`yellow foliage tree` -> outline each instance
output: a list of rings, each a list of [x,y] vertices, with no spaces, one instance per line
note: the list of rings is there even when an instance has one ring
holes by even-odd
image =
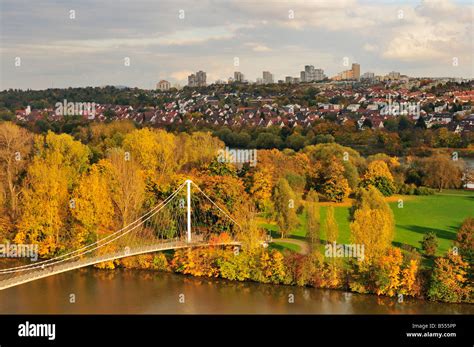
[[[404,295],[415,296],[419,295],[420,291],[420,287],[417,282],[417,276],[419,269],[419,261],[411,259],[406,267],[402,271],[400,286],[400,293]]]
[[[252,184],[249,190],[250,194],[257,203],[258,207],[261,208],[266,205],[267,205],[270,200],[272,192],[272,172],[270,168],[264,167],[255,172],[254,176],[253,174]]]
[[[68,199],[68,181],[63,168],[59,162],[54,163],[50,161],[48,162],[41,158],[36,157],[28,169],[27,184],[23,189],[22,208],[22,213],[18,225],[18,231],[14,240],[17,243],[27,243],[38,244],[39,248],[39,255],[42,257],[49,257],[59,250],[61,242],[61,236],[65,235],[64,222],[68,213],[69,202]]]
[[[145,127],[144,129],[136,130],[126,135],[123,142],[123,149],[129,152],[134,161],[140,165],[144,171],[146,177],[160,182],[165,181],[167,175],[175,171],[176,167],[176,162],[174,158],[176,144],[174,135],[163,130],[151,130]]]
[[[385,177],[391,181],[393,181],[393,177],[392,174],[389,169],[387,164],[384,161],[380,160],[376,160],[371,162],[368,166],[368,168],[363,177],[364,180],[371,180],[377,177]]]
[[[223,142],[217,138],[212,136],[210,132],[194,132],[190,135],[186,133],[181,133],[177,135],[175,140],[176,142],[174,157],[180,169],[188,171],[192,168],[202,166],[209,163],[218,156],[218,150],[224,146]]]
[[[46,163],[60,163],[67,180],[69,189],[73,188],[81,174],[87,170],[89,166],[89,159],[91,155],[90,149],[85,145],[80,142],[75,140],[68,134],[56,134],[50,131],[43,137],[37,138],[35,145],[39,156],[44,159]]]
[[[354,216],[354,220],[350,225],[352,242],[356,244],[364,245],[364,261],[370,262],[379,255],[383,253],[392,243],[394,230],[393,229],[393,216],[380,209],[361,208],[355,211]]]
[[[390,247],[378,260],[377,278],[376,285],[376,294],[378,295],[385,294],[383,295],[393,296],[396,294],[400,285],[400,280],[401,266],[403,262],[403,256],[400,249],[394,247]]]
[[[21,174],[24,170],[28,162],[28,158],[33,144],[33,136],[26,130],[10,122],[4,122],[0,124],[0,179],[2,197],[0,206],[5,208],[13,224],[17,216],[18,208],[18,197],[20,193],[21,183]]]
[[[99,166],[104,170],[110,191],[115,210],[118,212],[118,226],[124,227],[136,218],[141,210],[145,194],[145,187],[144,176],[139,166],[133,158],[128,158],[125,151],[121,149],[114,149],[109,152],[108,158],[100,161]]]
[[[75,247],[83,245],[87,241],[95,241],[99,239],[99,234],[111,231],[113,223],[114,210],[110,193],[104,173],[101,173],[99,165],[93,165],[89,173],[83,175],[73,193],[73,198],[74,206],[70,209],[75,220],[73,239]]]
[[[328,206],[326,216],[326,237],[327,241],[331,243],[333,242],[337,242],[339,232],[337,223],[335,219],[334,212],[334,207],[332,206]]]

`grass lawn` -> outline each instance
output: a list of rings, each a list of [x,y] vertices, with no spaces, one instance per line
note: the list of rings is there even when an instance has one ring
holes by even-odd
[[[404,244],[421,249],[420,241],[427,232],[432,231],[436,233],[439,243],[437,254],[442,255],[449,249],[463,220],[470,216],[474,216],[474,191],[447,190],[430,196],[402,196],[403,202],[403,208],[398,208],[397,202],[389,202],[394,214],[396,227],[393,245],[400,246]],[[350,243],[349,214],[349,207],[335,205],[335,215],[339,228],[338,243]],[[299,215],[300,225],[289,237],[300,239],[305,237],[305,214]],[[278,237],[278,227],[273,223],[260,219],[260,226],[272,231],[272,237]],[[325,220],[327,207],[321,205],[321,239],[326,241]]]

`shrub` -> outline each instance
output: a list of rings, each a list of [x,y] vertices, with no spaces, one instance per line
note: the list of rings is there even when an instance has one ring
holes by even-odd
[[[417,195],[433,195],[435,190],[427,187],[417,187],[415,190],[414,194]]]
[[[402,184],[401,184],[398,190],[398,193],[404,195],[415,195],[416,185],[412,183],[408,184],[404,183]]]
[[[434,256],[436,252],[438,245],[438,240],[436,235],[434,232],[430,232],[426,234],[425,234],[422,241],[421,242],[422,248],[427,256]]]

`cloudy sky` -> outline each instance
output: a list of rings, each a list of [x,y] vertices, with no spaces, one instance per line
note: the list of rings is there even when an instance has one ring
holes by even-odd
[[[448,76],[474,78],[473,45],[473,2],[440,0],[426,1],[308,0],[130,0],[38,0],[34,1],[14,0],[0,0],[0,37],[1,65],[0,88],[42,89],[52,87],[121,85],[151,88],[162,78],[184,86],[188,74],[198,70],[206,70],[209,82],[230,77],[235,70],[242,71],[250,81],[261,76],[263,70],[270,70],[278,80],[288,75],[297,77],[305,64],[324,69],[329,77],[347,68],[343,65],[344,58],[361,64],[361,73],[369,71],[384,75],[393,70],[412,76]],[[239,67],[234,66],[237,57]]]

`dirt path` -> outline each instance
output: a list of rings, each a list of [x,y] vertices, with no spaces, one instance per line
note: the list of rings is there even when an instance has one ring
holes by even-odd
[[[310,249],[310,248],[307,242],[305,241],[295,239],[291,238],[277,238],[272,240],[274,241],[272,242],[279,242],[291,244],[296,245],[300,247],[300,251],[299,249],[298,253],[301,254],[305,255],[309,253]]]

